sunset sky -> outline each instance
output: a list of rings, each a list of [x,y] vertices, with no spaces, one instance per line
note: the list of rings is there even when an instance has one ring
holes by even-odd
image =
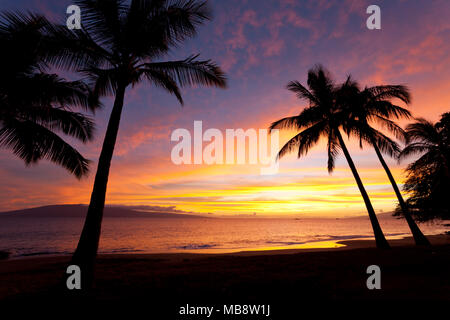
[[[194,53],[215,60],[226,72],[229,79],[229,88],[225,90],[209,88],[188,88],[184,90],[185,107],[181,107],[175,97],[144,83],[127,92],[123,116],[109,181],[107,204],[142,205],[168,207],[167,212],[176,210],[214,215],[258,215],[333,216],[340,217],[365,214],[364,204],[343,156],[339,157],[335,172],[328,175],[325,144],[319,143],[306,158],[297,159],[294,154],[281,160],[278,174],[268,176],[260,175],[259,165],[174,165],[169,157],[176,143],[170,141],[171,132],[179,127],[193,130],[194,120],[202,120],[204,129],[267,128],[273,120],[299,113],[307,105],[284,87],[290,80],[297,80],[305,84],[308,69],[319,62],[331,71],[338,83],[351,73],[362,85],[391,84],[407,84],[414,97],[410,109],[414,115],[436,121],[443,112],[450,111],[450,2],[446,0],[392,0],[386,1],[326,0],[212,0],[214,19],[199,29],[198,36],[173,52],[168,59],[179,59]],[[84,155],[93,161],[89,177],[78,180],[56,165],[43,161],[36,166],[27,167],[8,150],[0,149],[0,211],[52,204],[88,203],[100,148],[112,103],[111,98],[104,98],[104,109],[96,114],[97,132],[96,139],[87,145],[75,144]],[[357,143],[349,141],[350,151],[377,212],[392,211],[396,204],[396,197],[372,149],[366,147],[361,151]],[[1,9],[26,10],[43,13],[53,20],[64,21],[66,8],[73,2],[57,0],[2,0]],[[382,30],[366,29],[366,7],[377,3],[381,8]],[[388,162],[399,184],[404,179],[403,170],[408,161],[399,165],[390,158]],[[281,143],[289,137],[282,134]]]

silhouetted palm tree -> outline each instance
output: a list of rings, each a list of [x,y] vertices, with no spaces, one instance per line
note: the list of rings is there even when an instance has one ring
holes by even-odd
[[[450,215],[448,203],[448,196],[450,192],[450,177],[449,173],[450,155],[450,113],[445,113],[442,117],[440,121],[434,124],[424,119],[417,119],[417,122],[408,125],[406,129],[406,136],[407,144],[399,156],[399,161],[411,155],[421,155],[418,159],[408,165],[407,170],[408,176],[405,182],[404,188],[410,195],[407,201],[407,204],[415,216],[422,221],[438,218],[448,219]]]
[[[298,148],[298,157],[306,155],[311,147],[319,141],[320,137],[325,137],[327,140],[328,164],[328,170],[330,173],[334,170],[335,159],[341,149],[342,150],[353,174],[366,206],[375,236],[377,247],[382,248],[388,248],[389,245],[384,236],[373,208],[368,195],[365,189],[339,129],[348,119],[348,115],[340,109],[337,103],[338,90],[327,71],[320,66],[308,71],[307,88],[297,81],[293,81],[288,84],[287,88],[297,94],[298,98],[307,100],[311,106],[306,108],[297,116],[284,118],[273,123],[270,127],[271,130],[277,128],[290,128],[302,131],[295,136],[284,145],[278,153],[278,158]]]
[[[88,86],[79,81],[72,82],[66,81],[54,74],[45,73],[47,67],[43,60],[42,49],[40,44],[43,36],[42,31],[46,21],[38,16],[9,13],[3,13],[0,22],[0,67],[1,71],[0,80],[0,146],[10,149],[27,164],[35,163],[42,159],[47,159],[62,166],[79,178],[88,172],[88,161],[76,150],[59,136],[58,131],[84,142],[91,140],[94,126],[92,120],[84,115],[70,110],[75,107],[94,110],[98,105],[98,101],[91,95]]]
[[[348,135],[356,135],[360,140],[360,144],[364,141],[373,147],[387,175],[396,195],[403,213],[417,245],[430,245],[429,241],[420,230],[411,215],[392,174],[387,164],[382,155],[384,153],[392,157],[397,157],[400,151],[398,145],[392,140],[376,129],[370,126],[369,122],[374,122],[393,133],[397,138],[404,138],[405,133],[402,128],[395,123],[391,118],[397,119],[402,118],[410,118],[411,114],[408,110],[392,103],[390,99],[397,98],[407,104],[410,102],[410,94],[407,87],[400,85],[384,85],[371,87],[367,87],[361,90],[358,84],[349,77],[345,83],[341,86],[341,107],[346,109],[349,115],[348,121],[343,127]]]
[[[100,155],[88,212],[79,243],[73,257],[73,263],[79,265],[84,275],[84,288],[88,287],[92,284],[93,268],[98,247],[109,172],[120,122],[126,89],[144,80],[175,95],[179,102],[183,103],[179,86],[199,85],[225,87],[226,81],[224,74],[218,66],[209,60],[198,60],[198,56],[194,55],[180,61],[160,61],[171,49],[179,45],[186,39],[195,36],[197,27],[210,18],[211,14],[205,2],[193,0],[168,1],[164,0],[133,0],[129,2],[117,0],[80,0],[74,2],[81,7],[82,17],[82,30],[70,30],[65,26],[49,26],[48,31],[50,37],[47,44],[48,50],[48,61],[58,66],[85,73],[94,87],[94,92],[101,95],[113,94],[115,98]]]
[[[450,179],[449,169],[450,163],[450,147],[448,134],[450,125],[445,125],[445,119],[448,123],[448,114],[444,114],[441,121],[435,124],[422,118],[418,118],[416,122],[408,125],[406,128],[406,145],[399,155],[399,160],[402,160],[407,157],[413,155],[422,155],[414,162],[408,167],[412,169],[419,168],[422,166],[432,166],[436,168],[441,168],[445,176]]]

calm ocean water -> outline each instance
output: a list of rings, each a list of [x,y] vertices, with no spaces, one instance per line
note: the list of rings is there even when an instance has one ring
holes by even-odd
[[[335,246],[334,241],[345,239],[372,238],[372,232],[368,218],[336,219],[270,219],[252,218],[202,219],[109,218],[104,218],[99,253],[152,253],[185,252],[213,253],[280,248],[289,248]],[[33,218],[1,217],[0,222],[0,250],[9,250],[14,258],[47,254],[70,254],[76,246],[82,227],[83,220],[79,218]],[[409,235],[406,222],[385,215],[379,219],[387,238],[399,238]],[[420,224],[421,229],[427,234],[438,234],[449,229],[441,224]]]

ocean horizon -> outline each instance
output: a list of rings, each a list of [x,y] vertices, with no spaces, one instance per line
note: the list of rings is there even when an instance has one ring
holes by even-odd
[[[373,233],[368,217],[346,218],[236,218],[172,218],[105,217],[99,247],[99,254],[149,253],[229,253],[245,251],[309,248],[332,248],[342,246],[337,241],[357,239],[373,239]],[[67,255],[72,253],[76,247],[84,221],[83,217],[31,217],[9,216],[0,218],[0,250],[10,252],[10,258],[14,259],[33,256],[52,255]],[[396,239],[410,236],[406,221],[385,214],[378,217],[387,239]],[[448,230],[442,221],[435,223],[424,223],[419,226],[426,235],[441,234]]]

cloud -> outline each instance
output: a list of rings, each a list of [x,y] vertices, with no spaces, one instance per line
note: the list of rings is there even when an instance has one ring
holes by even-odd
[[[307,104],[284,88],[288,81],[295,80],[306,83],[307,69],[322,62],[341,82],[349,72],[363,85],[404,83],[410,86],[413,94],[412,112],[435,121],[440,114],[450,109],[450,60],[448,39],[450,35],[450,8],[445,1],[386,1],[382,3],[382,30],[378,32],[365,29],[367,1],[316,0],[300,1],[287,0],[247,1],[229,0],[213,2],[216,19],[199,29],[198,37],[171,52],[167,59],[178,59],[199,51],[204,59],[213,58],[227,71],[230,86],[226,91],[209,88],[182,88],[186,104],[182,109],[174,97],[146,83],[127,91],[123,116],[109,180],[107,204],[156,207],[187,212],[212,212],[232,215],[238,212],[255,212],[259,214],[311,212],[323,214],[341,212],[362,213],[365,208],[344,157],[339,157],[336,170],[331,177],[327,172],[325,146],[323,140],[305,157],[288,156],[280,162],[280,172],[277,176],[261,178],[258,166],[176,166],[170,160],[170,132],[177,128],[191,129],[194,120],[203,120],[206,128],[266,128],[274,120],[299,113]],[[0,208],[6,210],[40,205],[89,202],[96,165],[112,103],[112,99],[106,99],[104,109],[95,116],[98,128],[95,142],[85,145],[77,145],[82,153],[93,160],[91,175],[80,182],[55,165],[43,160],[39,165],[27,168],[6,150],[0,150],[0,177],[4,182],[0,187]],[[361,151],[355,141],[347,141],[350,151],[376,208],[390,211],[395,205],[395,197],[373,151],[369,147]],[[64,15],[65,7],[56,0],[39,7],[36,1],[27,2],[30,10],[41,9],[58,16]],[[403,180],[402,166],[387,158],[399,183]],[[294,132],[282,132],[282,141],[287,141]],[[18,6],[12,1],[6,1],[9,7]]]

